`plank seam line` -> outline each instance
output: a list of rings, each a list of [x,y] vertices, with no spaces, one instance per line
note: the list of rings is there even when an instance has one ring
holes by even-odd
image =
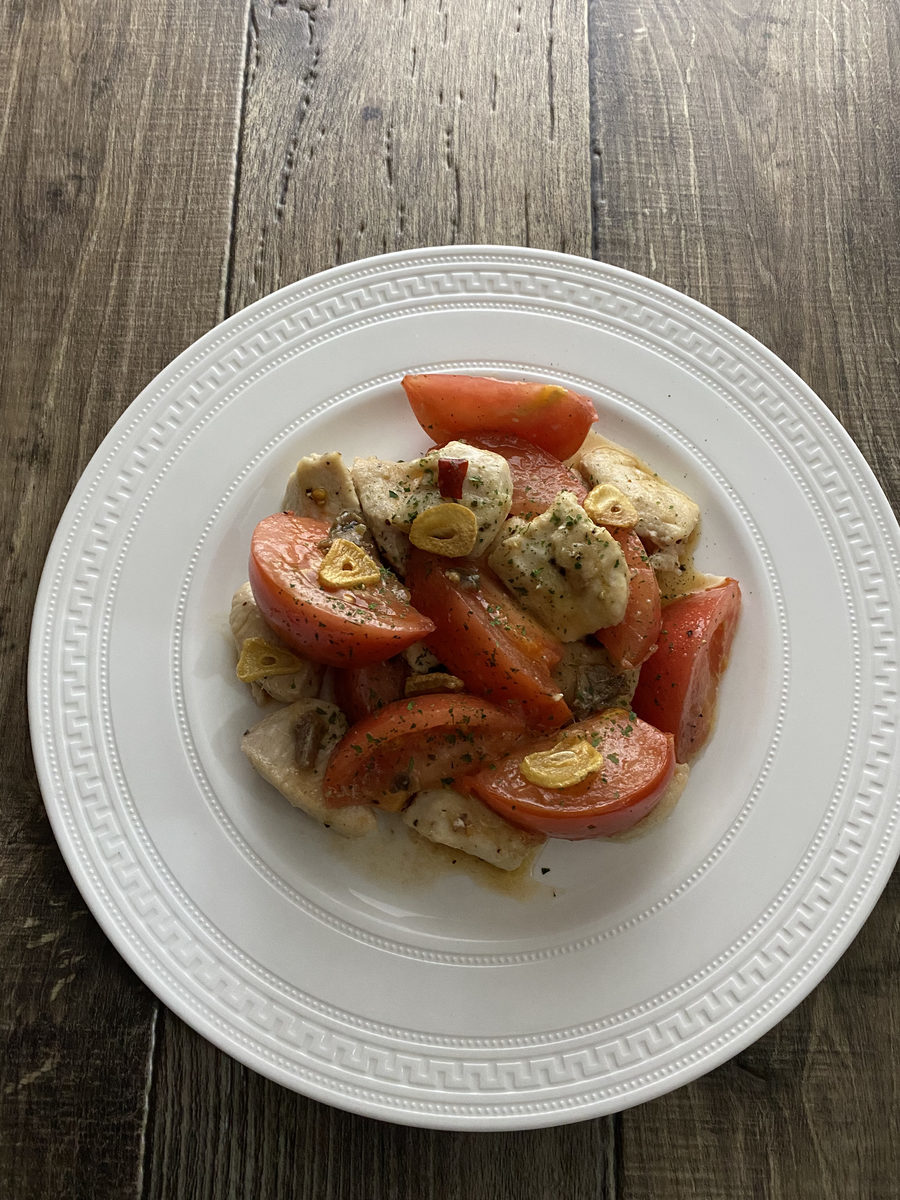
[[[223,305],[222,318],[231,314],[235,256],[235,245],[242,170],[242,151],[254,39],[258,45],[259,32],[253,9],[253,0],[247,0],[245,12],[245,46],[234,153],[233,191],[227,241],[227,252],[224,272]]]
[[[594,0],[587,0],[585,13],[586,23],[586,41],[588,60],[588,165],[590,220],[590,256],[595,260],[601,259],[600,247],[601,223],[598,209],[605,201],[605,187],[602,133],[602,124],[598,110],[600,104],[595,104],[595,87],[598,68],[598,37],[593,16]]]
[[[153,1105],[153,1091],[156,1075],[158,1047],[157,1026],[160,1018],[161,1002],[155,1001],[151,1018],[149,1044],[146,1063],[146,1082],[142,1099],[142,1120],[138,1147],[137,1162],[136,1196],[144,1200],[146,1193],[146,1187],[150,1172],[151,1138],[148,1136]]]

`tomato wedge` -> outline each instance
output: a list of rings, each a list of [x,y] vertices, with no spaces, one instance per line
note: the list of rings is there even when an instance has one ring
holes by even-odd
[[[468,690],[524,717],[532,727],[542,730],[561,727],[573,717],[550,673],[561,657],[561,645],[524,611],[481,564],[466,564],[415,551],[410,556],[406,579],[416,608],[430,617],[435,630],[423,640],[449,670],[463,680]]]
[[[714,588],[681,596],[663,608],[658,650],[643,665],[633,703],[635,711],[645,720],[674,735],[677,761],[684,762],[701,748],[710,734],[714,721],[719,680],[725,668],[737,625],[741,604],[740,586],[734,579],[728,579]]]
[[[464,694],[437,694],[391,703],[352,726],[335,748],[327,764],[322,786],[325,801],[330,807],[383,802],[392,805],[419,790],[453,783],[458,777],[478,769],[480,765],[501,756],[527,735],[525,725],[517,716],[479,698]]]
[[[380,662],[357,667],[348,667],[334,670],[335,700],[351,723],[370,715],[386,705],[403,697],[405,681],[409,673],[409,668],[404,658],[400,656]]]
[[[604,759],[601,768],[578,784],[563,788],[550,788],[530,783],[520,771],[523,755],[551,749],[561,740],[559,734],[520,748],[492,767],[485,767],[462,784],[513,825],[553,837],[575,840],[607,836],[631,828],[657,805],[673,777],[676,762],[672,735],[658,731],[622,708],[606,710],[568,728],[565,735],[580,734],[598,748]]]
[[[616,666],[629,670],[637,668],[649,658],[656,648],[661,624],[661,609],[660,592],[656,577],[640,538],[631,530],[610,530],[612,535],[621,547],[630,572],[629,595],[625,614],[620,624],[602,629],[595,634],[596,639],[607,651]]]
[[[420,374],[404,376],[402,382],[414,414],[422,428],[439,444],[484,431],[501,431],[526,439],[560,459],[570,457],[580,447],[598,414],[589,398],[557,385],[448,374]]]
[[[402,588],[386,571],[381,583],[363,589],[328,591],[318,583],[318,570],[325,553],[322,547],[330,529],[325,523],[291,513],[279,513],[262,520],[255,529],[251,543],[249,578],[255,600],[267,624],[296,652],[312,660],[334,666],[361,665],[388,659],[422,638],[434,628],[432,622],[415,610],[403,597]]]
[[[513,490],[510,514],[529,519],[546,511],[561,490],[573,492],[581,503],[587,495],[587,489],[581,479],[555,456],[522,438],[509,434],[491,431],[472,435],[464,439],[474,446],[502,455],[508,462],[512,478]]]

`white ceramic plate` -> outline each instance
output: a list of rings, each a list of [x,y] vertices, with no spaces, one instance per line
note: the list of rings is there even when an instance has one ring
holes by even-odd
[[[620,1110],[687,1082],[730,1057],[785,1015],[837,961],[872,907],[898,854],[897,662],[898,524],[852,441],[806,386],[771,353],[717,314],[653,282],[590,261],[523,249],[465,247],[396,254],[336,269],[286,288],[223,323],[185,352],[135,400],[96,453],[65,512],[46,564],[33,629],[29,703],[40,782],[57,838],[86,901],[122,955],[162,1000],[211,1041],[263,1074],[313,1097],[382,1119],[448,1128],[495,1129],[556,1124]],[[505,894],[462,872],[396,877],[395,844],[378,864],[295,812],[253,774],[238,750],[241,731],[259,714],[234,678],[226,618],[231,593],[243,580],[252,526],[279,504],[284,481],[300,453],[331,450],[404,457],[426,444],[403,401],[401,374],[445,370],[563,381],[595,397],[603,433],[635,450],[700,501],[704,516],[698,567],[742,581],[745,611],[721,697],[719,724],[673,817],[638,842],[549,844],[531,895]]]

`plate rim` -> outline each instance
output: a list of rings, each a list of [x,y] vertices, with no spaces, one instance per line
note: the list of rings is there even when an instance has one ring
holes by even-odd
[[[524,247],[471,246],[429,247],[377,255],[337,266],[288,284],[261,298],[206,331],[152,378],[119,416],[81,472],[57,525],[44,564],[34,606],[28,657],[28,707],[35,766],[54,836],[76,884],[92,914],[120,954],[156,996],[202,1036],[244,1064],[303,1094],[357,1113],[403,1124],[448,1129],[505,1129],[550,1126],[622,1110],[695,1080],[734,1056],[778,1023],[814,989],[847,949],[876,904],[900,855],[900,840],[896,839],[892,854],[887,852],[848,922],[791,993],[789,1002],[778,1001],[763,1017],[713,1051],[705,1054],[694,1071],[678,1071],[678,1078],[662,1087],[648,1085],[625,1097],[616,1109],[552,1111],[531,1114],[528,1119],[495,1114],[477,1119],[419,1108],[399,1111],[387,1105],[383,1111],[305,1079],[303,1085],[273,1064],[263,1068],[254,1052],[198,1018],[198,1013],[153,973],[117,926],[113,914],[100,900],[85,873],[53,797],[54,788],[38,718],[42,696],[39,663],[53,575],[84,488],[99,477],[101,464],[160,387],[199,355],[208,353],[218,340],[225,340],[245,322],[252,324],[257,315],[312,284],[323,288],[388,265],[397,267],[424,259],[449,259],[458,264],[472,257],[489,261],[502,257],[573,268],[585,273],[603,271],[627,285],[660,295],[718,327],[729,327],[738,341],[754,350],[769,368],[784,373],[872,492],[885,503],[880,517],[886,520],[896,542],[900,540],[900,526],[870,465],[831,410],[785,362],[741,327],[700,302],[664,284],[613,265],[558,252]]]

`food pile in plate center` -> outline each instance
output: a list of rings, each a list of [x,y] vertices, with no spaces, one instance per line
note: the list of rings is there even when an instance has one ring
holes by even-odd
[[[239,657],[237,673],[260,704],[279,706],[244,734],[241,748],[257,771],[294,805],[340,834],[357,837],[376,828],[375,809],[389,811],[420,835],[512,871],[531,859],[546,838],[606,838],[639,832],[671,810],[686,784],[689,761],[712,732],[718,686],[736,629],[742,596],[736,580],[694,574],[689,552],[701,514],[696,503],[629,452],[592,432],[598,414],[589,398],[552,384],[435,374],[406,376],[402,386],[433,447],[411,462],[357,458],[348,466],[337,451],[303,457],[288,482],[281,511],[260,521],[252,536],[248,580],[233,597],[230,622]]]

